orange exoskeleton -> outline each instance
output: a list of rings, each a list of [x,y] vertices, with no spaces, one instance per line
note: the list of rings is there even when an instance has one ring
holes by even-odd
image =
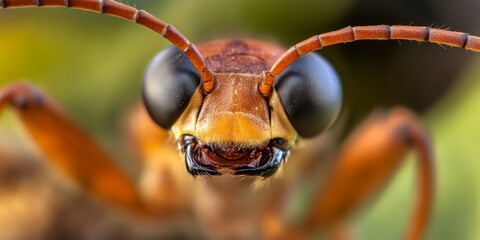
[[[407,110],[398,108],[375,115],[360,127],[334,156],[323,186],[312,193],[311,209],[301,220],[291,221],[284,213],[286,198],[303,179],[316,174],[308,169],[315,163],[320,136],[335,122],[341,110],[342,90],[339,78],[333,67],[321,56],[312,52],[331,45],[360,40],[410,40],[442,44],[474,51],[480,51],[480,38],[463,33],[420,26],[391,26],[385,25],[350,27],[311,37],[286,50],[274,44],[248,39],[231,39],[206,42],[197,48],[174,28],[144,11],[110,0],[0,0],[0,7],[5,8],[37,6],[52,6],[76,8],[119,17],[150,28],[171,42],[174,46],[160,52],[153,60],[145,72],[142,91],[145,108],[138,108],[130,121],[138,129],[133,136],[143,154],[145,167],[144,183],[141,191],[86,134],[67,118],[55,104],[39,90],[29,84],[14,84],[0,90],[0,109],[10,104],[44,153],[56,166],[88,192],[102,199],[146,217],[155,217],[164,220],[193,208],[201,226],[211,238],[230,239],[301,239],[310,236],[321,229],[339,239],[343,220],[367,198],[377,192],[410,148],[417,149],[420,170],[418,204],[404,239],[421,239],[430,215],[434,184],[433,158],[428,135],[414,115]],[[254,192],[250,186],[276,174],[283,166],[286,175],[297,181],[290,182],[281,177]],[[311,152],[295,153],[303,145],[313,146]],[[187,172],[192,176],[202,178],[202,181],[189,181]]]

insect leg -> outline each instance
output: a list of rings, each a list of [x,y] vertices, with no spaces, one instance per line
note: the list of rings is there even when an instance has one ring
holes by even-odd
[[[336,161],[324,186],[315,194],[312,209],[300,227],[300,232],[310,232],[319,228],[332,229],[341,224],[343,220],[368,199],[380,192],[382,186],[384,186],[389,178],[394,172],[408,150],[414,147],[418,154],[418,163],[419,171],[417,205],[408,231],[404,237],[406,239],[421,239],[426,227],[433,201],[434,187],[434,173],[433,158],[430,146],[430,141],[424,129],[415,118],[413,114],[404,109],[398,108],[389,111],[376,114],[362,125],[347,141],[338,154]]]
[[[132,146],[135,152],[135,157],[142,160],[142,175],[140,181],[140,191],[146,202],[155,212],[160,213],[164,216],[169,215],[177,215],[187,212],[190,206],[193,192],[191,179],[185,168],[185,163],[179,152],[175,139],[171,136],[168,130],[163,130],[154,123],[148,114],[143,104],[139,102],[129,109],[124,119],[124,126],[122,129],[126,130],[126,137],[129,146]]]
[[[0,90],[0,110],[10,105],[35,142],[49,160],[82,188],[102,199],[116,204],[133,212],[143,215],[148,213],[133,183],[113,161],[85,133],[66,116],[55,103],[39,90],[30,84],[22,83],[7,86]]]

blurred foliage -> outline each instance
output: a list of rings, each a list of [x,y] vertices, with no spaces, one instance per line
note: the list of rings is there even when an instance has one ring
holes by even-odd
[[[480,129],[476,121],[480,115],[480,83],[479,60],[471,64],[472,53],[425,44],[371,41],[355,43],[326,49],[321,51],[337,68],[344,81],[346,108],[352,120],[349,124],[353,125],[377,106],[405,105],[423,114],[427,128],[431,129],[438,160],[438,190],[434,218],[429,234],[429,239],[480,239],[480,233],[477,227],[480,214],[477,203],[480,179],[475,171],[478,167],[476,144]],[[105,147],[114,155],[121,156],[117,124],[123,111],[139,97],[142,72],[150,59],[169,43],[151,31],[123,20],[80,11],[50,8],[46,9],[4,9],[0,11],[0,86],[19,80],[29,79],[57,99],[64,108]],[[192,0],[158,1],[137,0],[128,4],[144,9],[172,24],[194,43],[218,37],[247,37],[271,40],[289,46],[310,36],[350,25],[373,24],[389,24],[445,26],[478,35],[479,21],[472,21],[479,4],[472,0],[449,1],[353,0],[327,1],[260,1],[246,0],[226,1],[212,0],[196,1]],[[412,158],[394,179],[386,192],[355,220],[356,232],[365,239],[396,239],[404,228],[411,208],[409,203],[415,188],[414,164]],[[20,142],[25,139],[18,135],[18,124],[10,114],[0,116],[1,142]]]

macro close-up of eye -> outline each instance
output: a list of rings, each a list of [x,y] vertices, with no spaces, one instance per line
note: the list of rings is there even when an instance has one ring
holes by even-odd
[[[143,100],[148,111],[153,120],[160,126],[165,129],[169,129],[180,116],[187,106],[195,90],[200,83],[200,76],[190,61],[183,52],[174,47],[171,47],[162,51],[155,57],[147,68],[143,77],[142,92]]]
[[[308,138],[319,134],[332,124],[340,112],[342,104],[342,92],[340,80],[334,68],[324,58],[319,55],[314,53],[310,53],[298,59],[285,69],[283,73],[278,76],[274,86],[291,123],[300,136]]]

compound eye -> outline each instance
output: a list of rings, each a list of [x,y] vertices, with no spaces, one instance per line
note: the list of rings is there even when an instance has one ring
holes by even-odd
[[[152,119],[160,126],[165,129],[169,129],[183,113],[200,82],[200,75],[183,52],[173,46],[162,51],[156,55],[147,68],[144,75],[142,89],[143,100],[147,110]]]
[[[341,109],[342,93],[340,81],[338,76],[333,67],[322,57],[315,53],[310,53],[301,57],[287,67],[282,74],[278,76],[274,85],[287,115],[292,125],[299,135],[306,138],[316,136],[330,126],[337,117]]]

